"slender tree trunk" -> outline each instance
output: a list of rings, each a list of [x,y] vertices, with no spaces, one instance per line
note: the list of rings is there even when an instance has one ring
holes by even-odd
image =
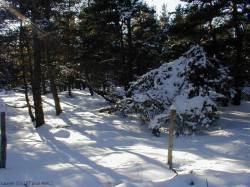
[[[48,32],[47,37],[45,37],[44,45],[45,47],[45,59],[47,64],[48,72],[48,76],[47,74],[50,84],[50,90],[51,90],[55,105],[56,115],[60,115],[62,113],[62,109],[60,103],[60,99],[59,99],[57,87],[55,81],[55,68],[53,64],[53,60],[52,56],[50,52],[52,50],[50,46],[51,43],[56,41],[51,41],[52,38],[51,37]],[[45,13],[47,19],[49,22],[51,15],[51,5],[52,4],[48,3],[45,10],[46,10]]]
[[[55,105],[56,115],[60,115],[62,113],[62,109],[60,103],[60,99],[59,99],[57,87],[55,81],[55,71],[54,66],[50,63],[52,63],[50,59],[50,55],[48,49],[48,45],[45,45],[46,47],[46,58],[48,70],[48,76],[50,83],[50,89],[52,93]],[[44,42],[47,44],[47,40]]]
[[[212,25],[213,19],[211,15],[209,15],[210,19],[209,17],[209,28],[208,30],[209,36],[212,41],[212,48],[209,50],[211,50],[213,54],[212,55],[216,54],[217,53],[219,49],[218,50],[218,45],[216,33],[214,32],[213,23]],[[212,2],[210,2],[210,6],[212,7]]]
[[[85,74],[87,82],[85,83],[88,85],[86,85],[88,88],[91,95],[92,97],[94,95],[94,91],[91,85],[90,81],[89,72],[88,74],[88,69],[86,66],[85,70]]]
[[[50,89],[52,93],[55,105],[56,115],[60,115],[62,112],[62,110],[59,97],[58,94],[57,88],[56,86],[54,72],[55,74],[54,69],[54,67],[53,66],[49,64],[48,67],[49,67],[48,70],[50,85]]]
[[[32,112],[32,108],[31,107],[29,98],[28,93],[28,86],[26,78],[26,70],[25,66],[24,51],[24,36],[22,22],[21,20],[20,25],[20,33],[19,37],[20,45],[20,52],[22,67],[23,75],[23,79],[25,96],[26,104],[27,102],[28,112],[32,122],[36,121],[35,120],[35,118]]]
[[[32,122],[36,121],[35,120],[35,117],[34,117],[30,103],[30,102],[28,94],[28,86],[26,78],[26,69],[27,68],[23,67],[23,77],[25,92],[25,99],[27,104],[29,116],[30,116]]]
[[[52,62],[50,60],[50,55],[48,51],[48,47],[46,44],[46,53],[48,69],[48,76],[50,83],[50,89],[52,93],[55,105],[56,115],[60,115],[62,113],[62,109],[60,103],[60,99],[59,99],[57,87],[55,81],[55,70],[52,64],[51,64]],[[46,40],[45,42],[47,42]]]
[[[32,30],[32,35],[33,55],[33,81],[32,88],[33,96],[35,111],[36,123],[35,127],[39,127],[43,125],[45,123],[44,119],[44,115],[42,103],[41,90],[41,65],[40,42],[38,36],[38,34],[36,28],[33,27]],[[37,10],[37,6],[36,1],[32,1],[32,9],[31,14],[33,24],[34,23],[36,23],[36,20],[39,19]]]
[[[67,17],[66,30],[66,35],[67,33],[66,39],[66,43],[67,47],[66,51],[67,55],[66,60],[68,61],[65,63],[73,63],[73,58],[71,52],[71,26],[70,22],[72,17],[69,14]],[[67,82],[68,96],[71,97],[72,97],[72,93],[71,88],[72,84],[71,77],[69,77]],[[67,3],[68,8],[67,6],[69,13],[70,11],[71,5],[71,1],[69,0],[68,1],[68,5]]]
[[[67,84],[68,90],[68,96],[71,97],[72,97],[71,85],[71,81],[69,79],[68,81],[68,86]]]
[[[131,18],[128,18],[127,21],[127,33],[128,31],[127,35],[128,49],[128,59],[127,70],[126,85],[124,86],[128,87],[130,81],[131,82],[133,79],[133,57],[132,40],[132,33]]]
[[[233,68],[234,74],[235,84],[236,92],[235,96],[233,99],[233,104],[236,105],[240,105],[241,103],[241,91],[240,87],[244,85],[243,84],[244,75],[242,67],[243,63],[243,54],[242,56],[243,48],[243,37],[242,30],[240,27],[239,12],[238,14],[237,2],[233,1],[233,20],[235,28],[235,47],[236,53],[234,63],[234,70]]]
[[[55,105],[56,115],[60,115],[62,113],[62,109],[60,104],[60,100],[58,95],[58,91],[55,83],[55,79],[53,70],[49,70],[48,74],[49,72],[50,86],[50,87],[53,97]],[[52,69],[50,66],[49,69]]]
[[[45,74],[44,72],[41,72],[41,79],[42,93],[44,95],[48,94],[47,93],[46,85]]]
[[[124,49],[125,49],[124,45],[123,30],[123,23],[124,25],[123,21],[120,26],[120,43],[121,47],[120,52],[121,65],[123,74],[122,79],[123,80],[121,80],[124,85],[126,85],[126,75],[127,71],[126,73],[127,69],[126,69],[127,67],[125,61]]]

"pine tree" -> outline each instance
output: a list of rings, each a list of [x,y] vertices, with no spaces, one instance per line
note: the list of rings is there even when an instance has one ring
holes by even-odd
[[[56,22],[51,22],[50,20],[56,16],[52,14],[57,14],[57,13],[52,11],[52,3],[47,3],[45,6],[45,13],[46,25],[45,29],[47,33],[45,37],[43,38],[44,42],[44,54],[47,67],[47,73],[50,83],[50,89],[52,93],[55,105],[56,115],[58,115],[63,112],[60,104],[60,99],[59,99],[57,87],[56,82],[56,55],[57,57],[56,52],[59,50],[55,50],[56,48],[56,46],[52,44],[54,43],[58,40],[52,35],[55,34],[55,30],[53,30],[57,28],[55,26]]]
[[[147,71],[160,65],[161,58],[160,57],[161,51],[162,49],[160,45],[161,35],[161,30],[159,21],[156,18],[155,12],[154,8],[149,8],[146,4],[142,4],[140,7],[141,12],[140,10],[139,12],[135,14],[133,21],[133,31],[134,43],[136,55],[134,59],[134,68],[135,74],[136,76],[141,75],[147,72]]]
[[[36,127],[40,127],[41,126],[45,123],[44,119],[44,115],[42,103],[41,90],[41,62],[42,64],[41,57],[41,50],[40,52],[41,45],[41,41],[39,37],[37,29],[33,27],[32,30],[32,38],[33,58],[33,75],[32,88],[34,104],[35,109],[36,123]],[[41,19],[40,8],[39,3],[32,1],[31,8],[31,21],[35,24]]]
[[[146,72],[148,69],[153,67],[159,63],[159,58],[160,48],[158,43],[160,39],[159,32],[160,28],[159,23],[156,18],[155,11],[140,1],[132,1],[128,0],[124,1],[116,1],[112,0],[104,2],[103,1],[96,0],[85,6],[81,13],[80,20],[81,20],[80,27],[82,42],[83,53],[82,55],[83,61],[81,66],[85,73],[88,73],[92,80],[95,80],[95,83],[101,85],[103,81],[111,80],[127,86],[136,76]],[[93,73],[92,65],[89,64],[95,64],[95,72],[100,70],[100,74]]]
[[[246,28],[247,20],[247,13],[249,8],[246,1],[241,0],[231,1],[224,1],[208,0],[206,1],[188,0],[188,6],[183,10],[183,14],[181,17],[182,21],[174,22],[170,31],[174,37],[174,35],[180,37],[189,43],[192,42],[198,43],[205,46],[210,56],[215,56],[223,62],[231,67],[232,76],[234,77],[234,87],[237,91],[236,97],[232,100],[234,104],[240,104],[240,87],[243,86],[246,75],[242,67],[247,59],[244,56],[246,43],[244,39],[247,32]],[[177,20],[177,14],[175,20]]]
[[[113,76],[114,72],[119,72],[121,64],[122,58],[122,45],[123,41],[122,35],[122,31],[119,13],[119,8],[117,2],[112,0],[106,1],[94,0],[89,6],[85,6],[82,11],[80,17],[81,22],[80,24],[80,28],[82,44],[82,56],[81,71],[85,74],[86,77],[90,77],[92,86],[101,87],[104,82],[109,79],[115,79]]]

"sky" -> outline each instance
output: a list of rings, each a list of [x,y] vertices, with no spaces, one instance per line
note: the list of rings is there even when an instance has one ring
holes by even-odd
[[[163,3],[167,4],[167,8],[169,12],[174,11],[176,6],[181,3],[180,0],[145,0],[149,5],[154,6],[155,6],[158,14],[161,12],[162,7]]]

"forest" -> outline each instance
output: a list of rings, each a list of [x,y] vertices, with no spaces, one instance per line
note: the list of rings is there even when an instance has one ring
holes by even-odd
[[[145,169],[144,178],[141,176],[141,183],[135,179],[133,173],[125,177],[113,171],[112,165],[100,166],[95,158],[88,160],[92,152],[88,152],[89,141],[96,141],[98,148],[113,146],[113,154],[119,152],[111,142],[119,142],[119,138],[128,136],[127,144],[141,141],[135,136],[142,136],[144,142],[155,149],[150,154],[159,149],[163,149],[164,136],[169,127],[171,107],[176,107],[177,116],[175,134],[187,139],[184,144],[177,140],[177,148],[194,145],[189,141],[194,141],[190,135],[195,134],[199,142],[202,134],[206,134],[205,139],[206,145],[196,145],[195,149],[205,147],[215,151],[217,141],[229,146],[222,151],[227,159],[226,153],[241,162],[245,163],[250,150],[246,145],[249,140],[249,121],[250,75],[250,0],[183,0],[173,11],[168,9],[169,0],[164,2],[160,12],[146,1],[142,0],[0,0],[0,109],[7,112],[7,122],[13,123],[18,130],[6,128],[11,138],[23,137],[30,133],[38,133],[42,141],[47,142],[44,150],[50,151],[56,145],[67,153],[55,152],[59,155],[64,154],[64,162],[68,162],[72,153],[73,163],[85,163],[94,168],[99,168],[98,172],[111,175],[104,181],[101,176],[96,177],[91,171],[91,180],[71,178],[75,187],[85,183],[91,186],[174,186],[181,187],[187,183],[183,181],[190,180],[187,184],[201,187],[206,179],[206,186],[223,187],[229,186],[236,187],[237,181],[230,181],[230,175],[220,173],[220,178],[225,179],[224,183],[218,182],[212,183],[215,174],[203,168],[204,173],[197,175],[208,176],[202,180],[188,167],[191,173],[180,174],[180,180],[168,183],[170,174],[163,175],[166,168],[158,169],[162,178],[161,182],[145,178],[150,172],[145,171],[152,166],[146,164],[145,168],[136,168],[137,172]],[[242,167],[237,175],[241,176],[243,187],[249,186],[250,165],[241,163]],[[0,169],[0,186],[8,186],[7,181],[11,182],[13,173],[2,175]],[[63,179],[42,186],[70,186],[70,181]],[[74,144],[78,137],[86,146],[86,157],[82,158],[78,143]],[[196,154],[202,154],[199,159],[211,154],[202,148],[201,152],[187,152],[194,160]],[[243,151],[246,157],[240,159],[236,155],[237,140],[242,143],[238,148]],[[20,175],[20,180],[41,180],[38,175],[28,178]],[[236,134],[235,139],[226,142],[229,133]],[[59,138],[68,138],[72,145],[68,145]],[[144,129],[140,134],[138,128],[145,128],[145,124],[151,131],[150,133]],[[183,163],[180,154],[177,160],[179,168]],[[23,153],[34,151],[24,145]],[[41,170],[40,172],[46,176],[54,173]],[[103,129],[111,129],[108,134],[102,134]],[[72,170],[65,168],[64,177]],[[76,139],[70,139],[69,132],[75,135]],[[233,123],[246,125],[236,128]],[[14,156],[18,150],[9,150]],[[146,155],[139,157],[146,162]],[[138,152],[132,156],[122,157],[132,159]],[[105,140],[110,136],[109,142],[105,145]],[[34,126],[32,132],[25,131]],[[95,134],[87,133],[94,129]],[[129,167],[134,166],[130,159]],[[82,132],[80,137],[75,131]],[[18,126],[18,120],[24,127]],[[54,161],[58,159],[47,157]],[[25,176],[30,176],[28,170]],[[209,147],[210,142],[214,148]],[[143,151],[151,149],[147,147]],[[126,154],[132,154],[129,150]],[[30,182],[27,186],[33,186]]]
[[[188,1],[185,7],[178,6],[174,12],[167,12],[167,5],[163,5],[161,15],[157,15],[155,10],[144,2],[137,0],[111,1],[87,1],[73,0],[64,1],[57,0],[53,1],[2,1],[1,9],[1,88],[10,88],[21,86],[27,91],[32,88],[35,113],[34,118],[27,96],[27,103],[32,120],[36,119],[36,127],[41,126],[44,122],[41,94],[46,94],[48,85],[53,95],[56,113],[60,114],[62,110],[58,96],[58,91],[68,90],[68,95],[72,96],[71,89],[89,87],[91,91],[106,96],[106,89],[110,84],[128,89],[129,83],[150,70],[178,57],[192,45],[197,44],[204,48],[208,56],[214,58],[230,69],[230,74],[233,78],[230,87],[238,92],[249,82],[249,2],[241,0],[237,1],[215,1],[211,0],[205,1]],[[235,98],[235,104],[239,104],[239,98]]]

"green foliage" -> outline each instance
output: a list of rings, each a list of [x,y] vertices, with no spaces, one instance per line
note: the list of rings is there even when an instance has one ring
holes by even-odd
[[[22,28],[18,26],[13,29],[17,36],[10,39],[5,32],[0,33],[2,41],[8,38],[9,42],[1,43],[1,58],[14,61],[20,66],[21,56],[18,52],[20,44],[22,45],[27,69],[32,65],[30,58],[33,52],[32,39],[32,27],[36,28],[39,36],[42,70],[46,82],[50,65],[54,69],[57,80],[63,84],[67,83],[67,75],[74,71],[73,82],[77,79],[87,82],[100,90],[106,81],[111,81],[119,85],[128,86],[130,82],[151,69],[159,67],[162,62],[177,58],[193,44],[199,44],[204,47],[210,57],[216,57],[221,63],[229,65],[236,85],[242,86],[245,79],[249,79],[249,13],[249,6],[245,0],[227,1],[205,0],[186,0],[187,6],[178,6],[173,14],[167,11],[167,5],[163,5],[161,14],[157,16],[155,10],[140,0],[88,0],[84,1],[76,0],[51,0],[49,1],[36,1],[37,18],[34,24],[23,22]],[[9,1],[14,9],[25,17],[32,19],[31,12],[34,1]],[[3,19],[16,21],[16,26],[20,24],[20,17],[8,16]],[[18,42],[18,34],[21,29],[23,33],[23,42]],[[7,29],[7,25],[2,25],[2,28]],[[66,70],[71,70],[65,74]]]
[[[197,43],[205,47],[210,56],[214,56],[231,67],[231,72],[235,79],[235,87],[242,86],[246,77],[246,73],[243,68],[238,68],[245,65],[248,60],[245,50],[247,46],[247,42],[246,37],[250,31],[246,28],[249,23],[249,13],[248,15],[249,7],[246,1],[240,0],[230,1],[205,0],[207,1],[199,0],[187,0],[188,5],[184,8],[180,7],[176,9],[174,20],[173,18],[169,33],[172,39],[179,41],[179,45],[182,46],[186,43]]]

